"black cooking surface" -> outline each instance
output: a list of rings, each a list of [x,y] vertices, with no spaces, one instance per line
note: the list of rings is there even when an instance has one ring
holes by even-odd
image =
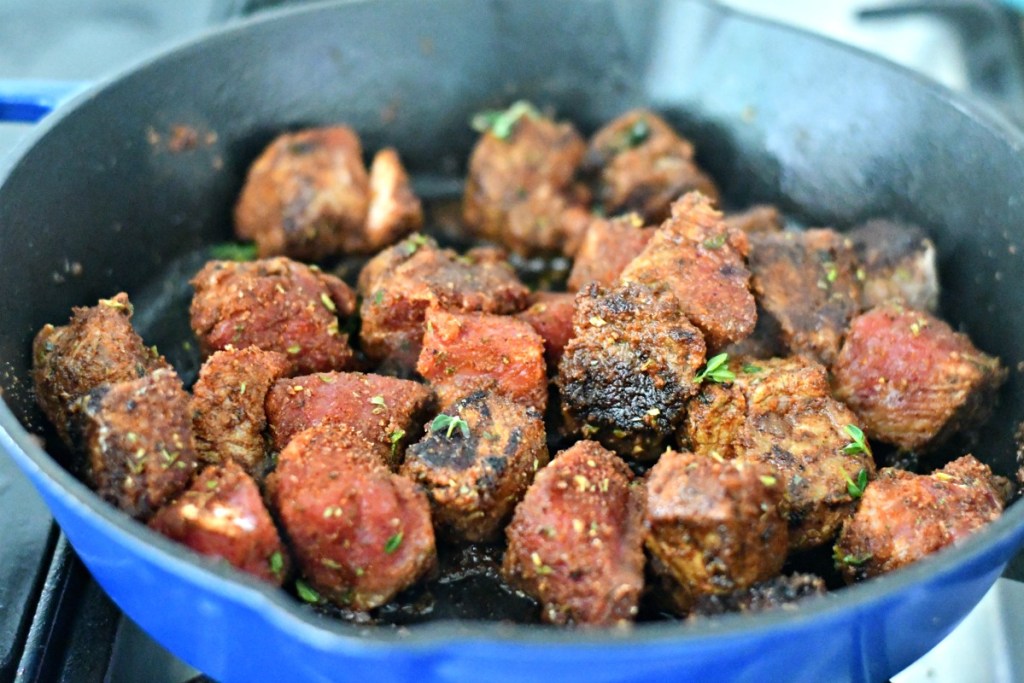
[[[0,683],[54,681],[80,683],[142,681],[153,683],[197,683],[208,680],[154,643],[116,608],[91,578],[56,527],[34,490],[9,458],[0,455],[0,607]],[[141,0],[1,0],[0,5],[0,78],[91,79],[117,70],[147,54],[231,17],[281,4],[283,0],[191,0],[185,3],[158,3]],[[865,12],[866,22],[909,13],[932,12],[955,24],[967,51],[967,64],[973,87],[982,97],[1000,103],[1010,115],[1024,121],[1024,60],[1017,17],[988,3],[973,0],[946,0],[924,3],[890,3],[887,9]],[[25,134],[27,127],[0,124],[0,159]],[[1010,570],[1024,576],[1024,554],[1013,562]]]

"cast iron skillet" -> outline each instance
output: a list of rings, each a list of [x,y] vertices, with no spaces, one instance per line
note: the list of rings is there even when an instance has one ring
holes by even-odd
[[[719,680],[880,680],[910,664],[948,633],[992,584],[1024,536],[1024,506],[1015,502],[1000,521],[962,546],[892,575],[805,604],[798,610],[685,624],[661,621],[622,631],[586,631],[448,621],[398,630],[360,627],[328,619],[238,573],[185,552],[102,503],[59,463],[65,456],[33,405],[29,379],[31,335],[44,323],[65,321],[71,309],[123,289],[154,304],[138,322],[158,344],[166,324],[160,283],[205,245],[230,238],[230,209],[248,164],[276,132],[342,120],[358,128],[368,149],[395,144],[422,186],[459,175],[475,135],[465,125],[472,112],[527,98],[590,130],[629,107],[642,104],[664,111],[698,146],[700,158],[734,204],[768,200],[812,224],[845,225],[880,214],[925,225],[939,248],[944,314],[1013,370],[992,423],[981,431],[971,449],[1004,476],[1016,471],[1013,431],[1024,409],[1024,389],[1015,370],[1024,347],[1024,301],[1014,288],[1024,277],[1018,216],[1024,193],[1023,136],[953,95],[900,70],[819,39],[694,1],[396,0],[348,3],[280,12],[213,34],[113,79],[48,119],[0,178],[0,384],[0,444],[30,476],[93,575],[125,612],[173,652],[218,680],[502,680],[657,681],[697,676]]]

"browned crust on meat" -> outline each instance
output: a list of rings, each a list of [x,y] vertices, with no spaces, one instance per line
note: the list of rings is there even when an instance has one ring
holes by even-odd
[[[530,296],[530,307],[514,315],[515,317],[528,323],[544,340],[545,357],[549,373],[556,373],[565,346],[573,334],[573,318],[575,306],[575,295],[568,292],[536,292]]]
[[[755,205],[741,211],[726,214],[724,220],[727,226],[748,234],[780,232],[783,228],[784,224],[781,214],[775,206],[769,205]]]
[[[594,626],[620,624],[634,620],[643,583],[643,512],[642,489],[631,487],[632,474],[622,460],[593,441],[582,441],[557,456],[548,467],[542,469],[516,509],[512,523],[507,527],[508,545],[502,571],[507,581],[541,601],[543,621],[557,624],[570,623]]]
[[[655,227],[644,227],[643,219],[635,212],[611,219],[595,218],[591,220],[575,255],[572,269],[567,282],[567,290],[574,293],[592,281],[607,286],[614,284],[628,264],[642,252],[655,233]]]

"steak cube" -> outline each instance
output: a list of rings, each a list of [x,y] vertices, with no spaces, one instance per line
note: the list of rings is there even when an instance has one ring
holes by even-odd
[[[565,346],[574,333],[572,323],[575,305],[575,295],[567,292],[536,292],[531,297],[531,305],[522,312],[515,314],[515,317],[528,323],[544,339],[545,357],[549,372],[556,372]]]
[[[591,221],[575,257],[566,288],[573,293],[592,281],[608,287],[614,284],[628,264],[642,252],[657,230],[652,227],[646,227],[638,214],[631,213],[612,219],[597,218]]]
[[[863,308],[868,309],[894,300],[900,301],[908,307],[935,313],[938,307],[939,290],[935,246],[919,226],[883,220],[871,220],[847,234],[853,244],[863,272]]]

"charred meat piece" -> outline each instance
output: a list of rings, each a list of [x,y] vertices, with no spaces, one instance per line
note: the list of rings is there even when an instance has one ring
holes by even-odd
[[[102,385],[137,379],[158,368],[170,366],[154,349],[146,348],[130,322],[134,308],[124,292],[110,299],[101,299],[95,307],[75,307],[68,325],[56,327],[47,323],[36,335],[33,347],[33,376],[37,400],[44,413],[70,448],[75,448],[81,399],[92,390]]]
[[[968,454],[926,476],[889,468],[881,470],[877,479],[867,486],[856,514],[844,526],[835,547],[836,566],[848,582],[861,580],[899,569],[943,548],[964,539],[1000,516],[1010,491],[1009,483],[1005,478],[993,475],[988,466]]]
[[[655,233],[655,227],[645,227],[642,219],[634,212],[612,219],[596,218],[592,220],[575,255],[573,266],[568,279],[567,288],[570,292],[576,292],[591,281],[607,286],[613,285],[627,265],[642,252]]]
[[[188,486],[196,467],[197,459],[191,427],[189,398],[175,372],[168,368],[161,368],[142,378],[98,387],[86,399],[85,447],[88,455],[88,477],[91,485],[101,497],[133,517],[145,521],[159,508],[170,501]]]
[[[429,425],[426,437],[408,448],[401,473],[417,483],[425,490],[432,506],[434,523],[440,533],[453,540],[475,542],[496,540],[516,505],[522,498],[536,471],[547,464],[549,460],[541,414],[498,395],[481,391],[472,394],[452,405],[444,414],[465,422],[450,430],[451,425],[444,422]]]
[[[696,374],[705,361],[705,347],[702,335],[680,311],[678,304],[669,293],[658,298],[648,287],[633,283],[621,284],[609,290],[591,282],[577,294],[573,338],[567,343],[559,368],[558,385],[561,393],[563,413],[569,426],[587,438],[595,438],[625,457],[648,459],[661,454],[663,443],[682,420],[687,399],[697,391]]]
[[[808,355],[826,365],[834,363],[844,333],[850,321],[860,311],[861,289],[857,274],[857,263],[851,241],[831,229],[812,229],[800,233],[788,232],[751,235],[751,247],[748,261],[758,302],[765,312],[776,320],[781,330],[782,340],[790,352]]]
[[[868,309],[893,300],[900,301],[908,307],[928,311],[933,313],[938,309],[939,288],[936,264],[935,246],[919,226],[885,220],[871,220],[847,234],[854,246],[863,274],[863,308]]]
[[[790,524],[790,548],[795,549],[811,548],[826,543],[834,536],[843,520],[853,513],[856,503],[848,488],[849,483],[874,477],[875,466],[866,444],[864,449],[850,447],[852,438],[846,427],[857,424],[857,418],[851,410],[830,395],[826,368],[804,357],[758,360],[734,359],[728,364],[736,379],[728,384],[705,383],[697,396],[690,401],[684,429],[684,442],[697,454],[759,464],[767,468],[783,489],[783,499],[780,508]]]
[[[773,609],[795,609],[798,602],[808,597],[824,595],[826,591],[826,584],[820,577],[810,574],[779,575],[747,589],[724,595],[705,595],[698,598],[690,614],[691,618],[713,616],[728,613],[754,614]]]
[[[643,499],[641,487],[631,487],[632,473],[622,460],[593,441],[580,441],[556,457],[549,466],[538,472],[507,529],[508,545],[503,564],[503,573],[507,581],[541,602],[543,620],[553,624],[610,625],[625,623],[634,620],[643,583]]]
[[[482,135],[471,154],[463,203],[464,224],[477,236],[503,245],[524,257],[544,253],[573,253],[589,220],[586,208],[590,194],[573,180],[585,151],[585,143],[570,123],[555,123],[524,104],[516,104],[507,112],[497,115],[505,118],[505,126],[493,126]]]
[[[702,332],[709,351],[714,352],[730,343],[743,339],[753,331],[756,321],[756,308],[754,298],[750,291],[750,273],[743,262],[748,248],[746,236],[740,232],[729,229],[722,220],[722,214],[714,209],[706,197],[697,193],[690,193],[672,205],[672,216],[660,226],[641,253],[622,271],[621,280],[644,284],[656,290],[663,289],[672,293],[686,316]]]
[[[443,408],[466,396],[479,390],[491,391],[544,413],[548,396],[544,341],[527,322],[510,317],[478,313],[459,313],[433,308],[426,313],[426,332],[423,337],[423,346],[416,369],[430,384]]]
[[[530,296],[531,306],[514,316],[528,323],[542,338],[544,342],[545,357],[549,372],[556,372],[565,346],[573,334],[573,319],[575,303],[575,295],[567,292],[536,292]]]
[[[193,430],[199,459],[206,464],[220,464],[232,461],[237,463],[251,476],[261,480],[267,454],[267,444],[264,436],[267,426],[265,407],[266,396],[274,382],[284,376],[291,365],[286,355],[273,351],[265,351],[256,347],[216,351],[204,363],[194,386],[191,405]]]
[[[372,253],[420,227],[424,218],[420,202],[412,193],[407,175],[394,149],[382,149],[375,157],[368,177],[358,136],[348,127],[338,126],[305,130],[282,135],[275,139],[251,166],[235,210],[235,235],[244,240],[256,240],[260,257],[283,255],[298,259],[317,261],[337,254]]]
[[[759,233],[770,233],[782,231],[784,222],[777,208],[771,205],[756,205],[738,212],[727,214],[724,219],[728,227],[748,234]]]
[[[436,565],[435,541],[427,498],[412,481],[391,472],[373,452],[375,447],[343,424],[326,424],[299,433],[280,454],[275,472],[268,479],[269,496],[291,542],[300,572],[315,590],[333,603],[356,610],[368,610],[388,602],[395,594],[416,582]]]
[[[844,345],[832,372],[835,396],[850,406],[863,422],[864,431],[870,436],[905,450],[926,449],[939,444],[955,432],[977,426],[991,414],[996,391],[1006,377],[1006,370],[997,359],[980,352],[964,334],[955,332],[944,322],[925,312],[891,304],[871,310],[856,318],[851,325]]]
[[[717,201],[718,192],[712,180],[694,164],[694,149],[691,143],[677,134],[661,117],[647,110],[634,110],[624,114],[606,125],[593,136],[587,149],[585,171],[597,176],[597,198],[607,215],[613,215],[626,211],[636,211],[649,223],[657,223],[669,217],[671,203],[688,192],[696,190]]]
[[[222,558],[232,565],[263,580],[280,586],[288,573],[290,561],[254,480],[234,461],[228,459],[223,465],[208,467],[198,476],[189,489],[171,503],[161,508],[149,522],[151,528],[203,555]]]
[[[741,461],[716,460],[707,456],[669,450],[665,452],[648,474],[646,482],[645,544],[654,559],[653,565],[657,573],[671,577],[673,601],[676,612],[686,613],[700,596],[729,594],[773,577],[781,571],[788,551],[788,527],[779,510],[783,485],[765,468]]]
[[[345,424],[374,444],[382,462],[394,468],[400,463],[406,444],[410,443],[430,410],[433,396],[429,388],[416,382],[372,374],[352,373],[320,373],[311,375],[278,380],[267,395],[266,408],[274,449],[283,449],[294,435],[310,427],[326,424]]]
[[[207,263],[191,281],[195,291],[190,310],[192,328],[198,338],[204,357],[228,347],[241,348],[252,346],[285,354],[290,362],[289,374],[345,369],[353,362],[353,353],[346,334],[339,330],[339,318],[350,316],[355,310],[355,294],[340,279],[283,257],[250,262],[212,261]]]
[[[507,263],[493,250],[474,250],[462,257],[448,249],[441,250],[431,238],[415,235],[396,246],[382,252],[368,262],[359,276],[359,291],[363,298],[361,307],[362,325],[360,335],[362,349],[368,357],[379,362],[387,361],[400,369],[410,370],[415,367],[421,348],[426,310],[431,306],[454,311],[475,311],[499,314],[513,313],[526,307],[529,291],[517,278]]]

